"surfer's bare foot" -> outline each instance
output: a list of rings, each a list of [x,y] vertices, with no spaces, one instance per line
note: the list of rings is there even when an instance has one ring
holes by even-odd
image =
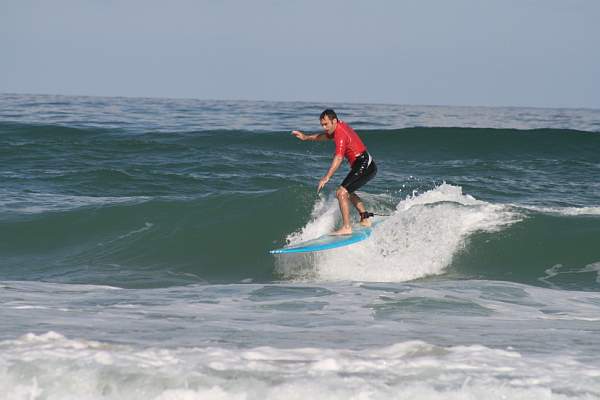
[[[350,227],[343,227],[331,233],[330,235],[351,235],[352,233],[352,228]]]

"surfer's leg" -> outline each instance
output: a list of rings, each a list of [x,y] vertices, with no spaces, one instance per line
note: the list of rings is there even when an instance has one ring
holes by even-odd
[[[341,235],[352,234],[352,229],[350,221],[350,207],[349,194],[347,190],[341,185],[336,192],[336,196],[338,200],[340,209],[342,216],[342,227],[338,230],[332,233],[334,234]]]
[[[364,204],[358,195],[354,193],[350,193],[350,200],[359,213],[365,212],[366,210],[364,206]]]
[[[363,202],[362,201],[359,196],[354,193],[350,193],[350,200],[354,206],[361,215],[366,212],[366,209]],[[371,226],[371,221],[367,218],[363,218],[361,217],[360,225],[368,227]]]
[[[360,224],[367,227],[371,226],[371,222],[368,218],[364,204],[358,195],[354,194],[356,190],[364,185],[372,179],[377,174],[377,168],[375,163],[369,155],[366,152],[364,155],[357,159],[352,169],[346,178],[342,183],[342,186],[346,188],[350,195],[350,200],[361,216]]]
[[[349,202],[351,202],[361,215],[361,219],[360,223],[364,226],[370,226],[371,222],[366,218],[362,217],[366,211],[365,207],[362,201],[354,192],[359,188],[363,186],[375,176],[377,172],[377,167],[369,154],[366,152],[357,158],[352,166],[351,170],[341,184],[336,194],[340,203],[340,207],[344,221],[344,226],[348,225],[351,234],[351,229],[349,211]],[[348,208],[347,215],[347,221],[345,215],[344,207]]]

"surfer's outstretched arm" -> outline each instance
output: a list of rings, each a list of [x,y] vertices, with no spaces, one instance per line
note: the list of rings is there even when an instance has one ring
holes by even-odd
[[[303,141],[324,141],[332,139],[328,136],[328,135],[324,133],[308,135],[300,131],[294,130],[291,134],[297,138]]]
[[[321,192],[320,191],[327,183],[337,170],[340,166],[342,164],[343,158],[339,156],[335,156],[329,169],[325,176],[319,181],[317,192]]]

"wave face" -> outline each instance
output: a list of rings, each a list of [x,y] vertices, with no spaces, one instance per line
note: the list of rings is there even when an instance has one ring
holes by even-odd
[[[329,167],[332,151],[330,143],[302,143],[278,128],[278,122],[291,117],[292,109],[246,103],[246,115],[253,109],[259,113],[252,130],[239,130],[240,118],[227,122],[227,112],[245,109],[243,104],[204,105],[196,114],[190,105],[154,106],[164,122],[147,110],[139,121],[140,109],[107,112],[109,117],[70,109],[70,120],[51,110],[72,107],[58,104],[39,106],[45,119],[14,105],[10,120],[0,121],[0,278],[137,287],[155,287],[204,282],[265,282],[281,279],[403,281],[447,274],[461,278],[505,279],[541,285],[588,290],[598,289],[596,239],[600,230],[600,133],[564,128],[509,129],[460,127],[392,127],[398,121],[373,112],[354,122],[380,167],[378,175],[361,193],[370,209],[386,216],[375,227],[373,239],[349,248],[303,257],[273,257],[267,254],[271,248],[324,234],[340,221],[333,192],[344,173],[339,172],[321,196],[315,194],[316,181]],[[590,110],[585,118],[573,115],[573,127],[595,127],[595,114]],[[294,121],[302,127],[314,110],[298,106],[298,116]],[[428,115],[433,126],[440,109]],[[179,117],[166,115],[178,108]],[[81,108],[93,106],[80,99]],[[563,119],[556,117],[557,125],[565,126]],[[529,126],[521,115],[519,125]]]

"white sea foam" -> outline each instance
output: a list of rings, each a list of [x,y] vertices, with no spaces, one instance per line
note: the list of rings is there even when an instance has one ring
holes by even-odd
[[[416,194],[400,202],[390,216],[376,223],[371,238],[355,245],[304,256],[279,257],[277,267],[286,276],[305,276],[307,269],[313,271],[313,277],[329,280],[382,281],[404,281],[442,273],[451,262],[455,254],[462,249],[468,236],[477,231],[495,231],[517,222],[523,218],[513,207],[488,203],[462,193],[462,187],[444,184],[422,194]],[[291,235],[288,239],[292,243],[313,238],[331,230],[339,216],[337,201],[333,199],[319,199],[315,205],[311,221],[297,234]]]
[[[551,280],[555,277],[564,274],[569,274],[596,273],[595,281],[600,284],[600,262],[595,262],[587,265],[582,268],[566,268],[561,264],[557,264],[545,270],[546,275],[544,277],[538,278],[539,281],[544,283],[550,287],[554,288],[558,288]]]
[[[332,206],[334,202],[333,198],[328,198],[321,194],[313,207],[310,220],[300,231],[290,234],[287,239],[288,243],[292,244],[297,243],[315,238],[332,231],[338,218],[336,214],[337,208]]]
[[[600,206],[576,207],[549,207],[527,206],[521,206],[515,205],[515,207],[521,207],[528,210],[540,212],[550,214],[556,214],[566,216],[575,216],[596,215],[600,215]]]
[[[27,334],[15,340],[0,342],[0,398],[14,400],[47,399],[154,399],[158,400],[235,399],[390,399],[395,398],[424,399],[592,399],[600,393],[599,370],[567,356],[525,356],[511,349],[493,349],[478,345],[468,346],[440,347],[421,341],[400,342],[389,346],[360,350],[321,348],[282,349],[273,347],[261,347],[242,350],[211,347],[170,349],[143,348],[67,338],[54,332],[39,335]]]
[[[347,399],[379,399],[402,398],[427,399],[600,399],[600,360],[595,355],[599,297],[592,292],[563,291],[506,282],[434,280],[408,283],[286,283],[223,285],[197,285],[171,288],[108,290],[102,287],[32,282],[3,282],[0,286],[1,322],[10,321],[0,332],[0,400],[8,399],[297,399],[304,398]]]

